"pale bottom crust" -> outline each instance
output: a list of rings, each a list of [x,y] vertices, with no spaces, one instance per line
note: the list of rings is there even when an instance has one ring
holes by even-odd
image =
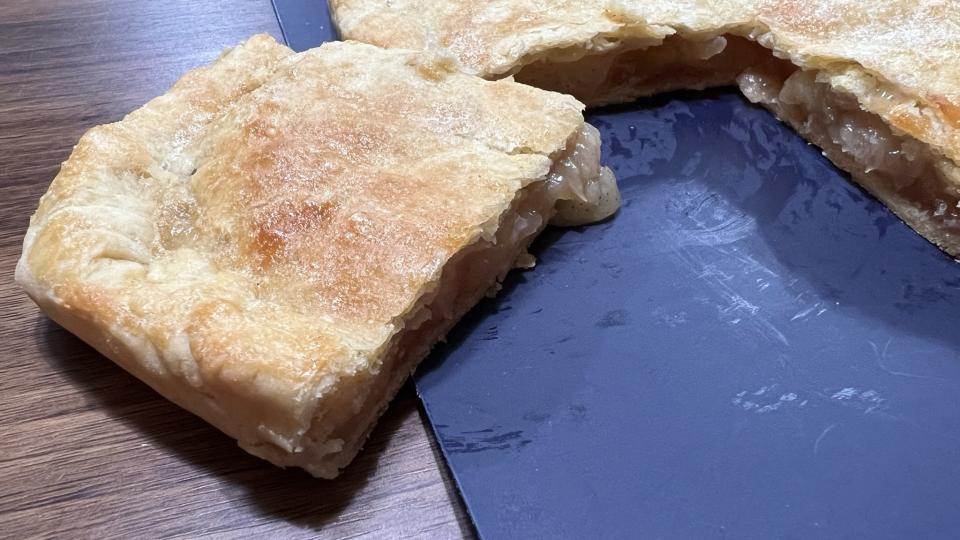
[[[574,62],[551,62],[543,60],[525,67],[515,76],[516,80],[542,88],[570,93],[589,106],[626,102],[668,90],[693,89],[738,84],[751,101],[761,104],[823,150],[824,155],[885,204],[915,230],[954,257],[960,257],[960,171],[952,161],[910,136],[896,132],[879,116],[862,110],[854,95],[835,90],[828,82],[819,82],[816,70],[802,71],[787,61],[776,58],[764,46],[743,37],[725,36],[702,41],[690,41],[673,35],[658,46],[597,56],[589,56]]]

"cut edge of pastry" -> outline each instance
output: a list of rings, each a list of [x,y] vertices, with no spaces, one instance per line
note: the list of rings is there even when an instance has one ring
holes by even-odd
[[[751,102],[761,104],[823,150],[823,154],[881,201],[910,226],[953,257],[960,257],[960,176],[942,108],[928,106],[853,62],[823,63],[800,62],[779,48],[772,33],[735,29],[723,34],[672,34],[652,47],[628,43],[596,53],[561,51],[555,57],[549,50],[533,56],[513,74],[516,81],[546,89],[570,94],[589,106],[622,103],[667,91],[737,85]]]
[[[317,402],[309,429],[293,452],[261,440],[254,443],[239,441],[245,450],[282,467],[297,466],[320,478],[334,478],[354,459],[390,402],[419,363],[459,320],[485,296],[493,296],[499,289],[500,283],[511,269],[532,267],[534,259],[527,251],[530,244],[548,224],[572,226],[603,220],[618,211],[620,199],[612,171],[599,165],[600,149],[599,131],[585,122],[553,160],[550,174],[531,183],[519,191],[511,205],[500,215],[495,229],[487,232],[455,254],[446,264],[429,292],[423,295],[409,311],[382,356],[377,373],[361,372],[353,375],[353,380],[341,380]]]

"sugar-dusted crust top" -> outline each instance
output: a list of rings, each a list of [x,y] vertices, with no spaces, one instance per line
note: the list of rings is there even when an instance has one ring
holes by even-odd
[[[84,135],[41,201],[25,239],[16,278],[50,315],[158,390],[245,443],[265,442],[296,452],[320,396],[345,375],[361,370],[376,371],[384,349],[417,299],[434,286],[446,261],[463,247],[495,231],[500,216],[524,186],[547,175],[553,157],[582,126],[581,105],[574,99],[506,81],[490,82],[451,71],[449,59],[355,43],[334,43],[298,55],[266,36],[258,36],[224,54],[214,65],[187,73],[170,91],[117,123],[96,127]]]

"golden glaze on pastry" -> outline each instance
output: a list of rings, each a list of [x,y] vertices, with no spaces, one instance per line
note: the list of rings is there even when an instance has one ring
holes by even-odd
[[[814,142],[822,146],[826,154],[909,223],[954,256],[960,256],[960,110],[960,2],[952,0],[434,0],[330,0],[343,36],[382,45],[451,51],[465,70],[491,79],[515,74],[518,81],[572,94],[589,105],[623,102],[661,91],[739,83],[750,99],[764,104]],[[780,95],[788,78],[798,69],[813,75],[795,77],[790,86],[794,103],[784,103]],[[804,93],[824,98],[814,104],[796,95],[801,86]]]
[[[507,81],[491,82],[452,71],[449,59],[355,43],[333,43],[298,55],[266,36],[258,36],[223,55],[215,64],[188,73],[168,92],[117,123],[94,128],[83,136],[33,215],[17,270],[17,281],[51,317],[167,397],[238,439],[243,448],[280,465],[300,465],[316,476],[332,477],[351,460],[386,404],[416,364],[451,325],[525,255],[527,245],[554,215],[557,200],[582,199],[560,216],[568,221],[603,218],[616,209],[616,191],[609,171],[600,169],[597,132],[583,123],[581,104],[572,98]]]

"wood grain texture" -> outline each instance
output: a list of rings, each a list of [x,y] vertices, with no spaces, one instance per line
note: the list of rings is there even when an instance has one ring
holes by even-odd
[[[138,0],[6,0],[0,4],[0,230],[0,474],[0,536],[25,537],[352,537],[366,534],[381,537],[458,537],[474,535],[428,431],[419,403],[409,388],[395,401],[354,464],[336,481],[318,481],[299,471],[277,469],[241,451],[234,442],[199,419],[168,402],[46,318],[12,282],[14,269],[30,213],[79,136],[92,125],[114,121],[170,86],[186,69],[212,61],[221,50],[259,31],[280,35],[269,0],[179,0],[159,2]]]

